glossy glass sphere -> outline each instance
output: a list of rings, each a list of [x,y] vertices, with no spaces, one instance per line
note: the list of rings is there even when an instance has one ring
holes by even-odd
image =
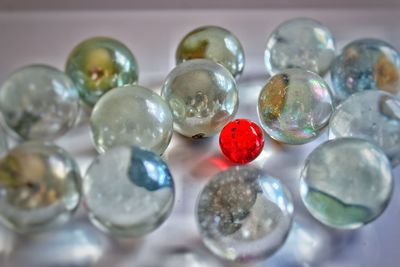
[[[72,157],[60,147],[49,143],[35,142],[31,141],[19,145],[11,150],[0,162],[0,219],[9,227],[19,232],[27,232],[40,229],[53,224],[65,222],[76,209],[79,204],[81,195],[80,188],[80,172],[78,166]]]
[[[243,48],[238,38],[229,31],[223,28],[215,26],[204,26],[196,29],[187,34],[178,45],[176,53],[176,63],[179,64],[188,60],[197,59],[209,59],[222,65],[229,70],[234,77],[238,78],[243,71],[245,63],[245,57]]]
[[[77,45],[70,54],[67,60],[66,67],[66,73],[72,79],[79,91],[82,101],[92,107],[102,95],[111,89],[125,85],[136,83],[138,79],[138,65],[134,56],[131,52],[125,45],[118,41],[107,37],[94,37],[86,40]]]
[[[361,91],[374,89],[381,90],[396,94],[400,94],[400,55],[398,51],[386,42],[376,39],[361,39],[352,42],[343,48],[343,49],[332,65],[331,76],[333,87],[332,87],[335,98],[342,101],[352,94]]]
[[[219,140],[220,148],[222,152],[227,158],[233,162],[243,164],[248,163],[252,161],[259,156],[263,149],[264,145],[264,138],[262,129],[255,123],[249,120],[245,119],[237,119],[232,121],[225,125],[220,134]]]
[[[321,132],[328,123],[333,109],[333,103],[329,87],[322,78],[312,72],[300,69],[288,69],[272,77],[262,89],[258,101],[258,113],[261,124],[270,137],[281,142],[291,144],[301,144],[309,142],[318,137]]]
[[[79,113],[79,98],[77,90],[70,79],[62,72],[52,67],[44,65],[31,65],[20,69],[14,72],[5,82],[0,91],[0,109],[3,115],[5,122],[9,128],[21,138],[27,140],[52,140],[62,135],[73,127]]]
[[[363,139],[351,138],[339,138],[322,144],[313,151],[308,157],[301,175],[300,187],[302,200],[307,208],[314,217],[326,225],[337,228],[352,229],[358,228],[375,219],[384,211],[392,195],[393,181],[390,162],[379,147]]]
[[[8,151],[9,148],[8,139],[7,133],[5,129],[0,125],[0,158],[4,156]]]
[[[400,164],[400,99],[391,94],[382,91],[374,90],[369,90],[354,94],[341,103],[332,116],[329,124],[330,128],[329,134],[331,139],[342,137],[356,137],[363,138],[376,143],[382,148],[394,166]]]
[[[212,136],[221,130],[225,124],[231,120],[235,115],[237,111],[239,102],[237,88],[235,80],[231,74],[222,66],[209,60],[200,59],[196,59],[182,63],[170,72],[164,83],[161,94],[169,105],[173,113],[175,130],[183,135],[194,138],[198,138]]]
[[[269,37],[265,51],[265,64],[270,75],[274,75],[288,68],[301,68],[309,70],[324,76],[329,70],[332,63],[335,58],[335,42],[330,30],[319,22],[309,18],[295,18],[287,21],[278,26]]]
[[[85,203],[91,222],[102,230],[114,234],[124,236],[142,236],[158,228],[166,219],[169,215],[173,206],[175,193],[173,179],[166,164],[162,161],[160,157],[152,152],[133,147],[116,147],[100,155],[92,162],[84,178],[83,184]]]
[[[169,107],[161,97],[149,89],[134,85],[114,89],[103,96],[96,104],[92,112],[90,120],[92,139],[98,152],[102,153],[114,146],[127,145],[135,145],[152,151],[158,154],[162,154],[167,147],[171,139],[173,131],[173,118]]]
[[[250,167],[241,166],[228,169],[217,174],[206,186],[200,194],[197,206],[197,219],[204,244],[215,254],[226,259],[236,261],[249,261],[261,259],[270,256],[283,245],[291,228],[293,209],[293,205],[289,191],[281,182],[258,169]]]

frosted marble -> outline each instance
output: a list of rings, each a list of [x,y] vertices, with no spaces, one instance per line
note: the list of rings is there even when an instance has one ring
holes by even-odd
[[[309,18],[295,18],[287,21],[278,26],[269,37],[267,43],[264,56],[266,68],[270,75],[274,75],[282,71],[287,68],[292,68],[296,67],[309,70],[323,76],[328,72],[332,63],[335,58],[335,42],[332,34],[329,29],[317,21]]]
[[[393,185],[392,167],[384,152],[376,145],[365,140],[356,138],[338,138],[324,143],[315,149],[308,157],[301,175],[300,187],[301,197],[306,207],[314,217],[323,223],[334,228],[351,229],[359,228],[380,216],[385,209],[392,195]]]
[[[173,131],[173,118],[169,107],[161,97],[149,89],[135,85],[131,85],[114,89],[106,94],[98,101],[93,110],[91,115],[90,122],[92,138],[94,144],[98,152],[102,153],[115,146],[126,145],[135,145],[162,155],[170,142]]]
[[[341,103],[332,116],[330,123],[330,129],[329,133],[330,139],[345,137],[357,137],[366,139],[376,143],[383,149],[391,161],[393,166],[400,164],[400,99],[393,95],[382,91],[374,90],[369,90],[354,94]]]
[[[242,166],[228,169],[219,173],[208,183],[199,196],[197,208],[197,219],[201,235],[204,243],[212,252],[221,257],[230,260],[243,262],[262,259],[271,255],[283,245],[290,230],[292,222],[293,205],[289,191],[280,181],[253,167]]]
[[[115,147],[98,156],[89,167],[83,181],[84,198],[89,217],[93,224],[102,230],[109,233],[121,236],[141,236],[153,231],[161,225],[169,215],[173,206],[175,193],[174,188],[174,182],[167,166],[157,154],[135,147]]]
[[[26,140],[52,140],[58,138],[73,127],[79,113],[79,97],[78,92],[72,81],[62,72],[52,67],[44,65],[30,65],[17,70],[7,78],[0,90],[0,109],[3,115],[5,123],[19,138]]]

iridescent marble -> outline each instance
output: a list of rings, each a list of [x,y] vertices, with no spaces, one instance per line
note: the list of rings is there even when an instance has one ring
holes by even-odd
[[[50,143],[46,143],[35,141],[31,141],[19,145],[11,150],[0,162],[0,218],[3,223],[18,232],[27,232],[41,229],[48,226],[65,222],[77,208],[79,204],[81,195],[80,189],[81,183],[80,172],[78,166],[72,157],[65,151],[61,148]]]
[[[333,103],[329,87],[322,78],[312,72],[300,69],[288,69],[272,77],[262,89],[258,101],[258,114],[262,126],[271,138],[284,143],[293,144],[301,144],[309,142],[315,139],[322,131],[329,121],[330,116],[333,111]]]
[[[362,139],[354,138],[338,138],[324,143],[315,149],[308,157],[301,175],[300,188],[302,200],[307,208],[314,217],[326,225],[337,228],[350,229],[358,228],[377,218],[385,209],[391,197],[393,188],[393,181],[391,164],[381,149],[374,144]]]
[[[352,94],[361,91],[374,89],[375,90],[382,90],[396,94],[400,94],[400,54],[396,49],[384,41],[376,39],[361,39],[352,42],[344,47],[342,51],[333,63],[331,71],[332,87],[335,98],[339,101],[342,101]]]
[[[175,57],[176,57],[176,63],[179,64],[185,61],[195,59],[209,59],[221,64],[229,70],[237,80],[243,71],[245,63],[245,57],[243,48],[238,38],[229,31],[223,28],[215,26],[205,26],[196,29],[187,34],[178,45]]]
[[[183,135],[194,138],[199,138],[211,136],[219,132],[227,122],[229,122],[236,114],[238,107],[238,92],[235,80],[228,70],[222,66],[209,60],[201,59],[194,59],[181,64],[171,71],[164,83],[161,94],[169,105],[173,114],[175,130]]]
[[[169,215],[173,206],[175,193],[174,188],[174,182],[167,166],[157,154],[135,147],[115,147],[100,155],[92,162],[83,180],[85,205],[89,213],[89,217],[93,224],[102,230],[109,233],[122,236],[142,236],[158,228],[166,219]]]
[[[10,75],[2,86],[0,93],[0,109],[3,115],[5,122],[10,129],[21,138],[27,140],[52,140],[66,133],[69,129],[73,127],[79,113],[79,98],[77,90],[70,79],[62,72],[52,67],[44,65],[32,65],[19,69]]]
[[[199,196],[197,211],[197,219],[204,244],[215,254],[226,259],[236,261],[247,261],[258,260],[270,256],[283,245],[291,228],[293,211],[293,205],[289,191],[280,181],[253,167],[243,166],[228,169],[219,173],[208,183]]]
[[[369,90],[353,94],[338,106],[332,116],[329,124],[330,128],[329,134],[331,139],[342,137],[357,137],[366,139],[376,143],[383,149],[388,157],[391,161],[393,166],[400,164],[400,99],[391,94],[382,91],[374,90]]]
[[[169,107],[161,97],[149,89],[135,85],[131,85],[114,89],[106,94],[98,101],[93,110],[91,115],[90,122],[92,138],[94,144],[98,152],[102,153],[112,147],[122,145],[135,145],[152,151],[158,154],[162,154],[167,147],[171,139],[173,131],[173,118]]]
[[[72,79],[79,91],[82,101],[89,106],[93,106],[104,93],[111,89],[125,85],[136,83],[138,79],[138,64],[133,54],[125,45],[118,41],[110,38],[102,37],[95,37],[84,41],[77,45],[70,54],[67,60],[66,67],[66,73]]]
[[[267,43],[264,56],[266,68],[270,75],[274,75],[282,71],[287,68],[301,68],[309,70],[324,76],[329,70],[332,63],[335,58],[335,42],[330,30],[319,22],[309,18],[295,18],[287,21],[278,26],[269,37]]]

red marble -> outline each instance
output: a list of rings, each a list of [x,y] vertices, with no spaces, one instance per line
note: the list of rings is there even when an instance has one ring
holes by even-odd
[[[249,120],[245,119],[237,119],[232,121],[225,125],[220,134],[219,139],[220,147],[223,154],[230,160],[236,163],[244,164],[253,161],[260,154],[263,149],[264,145],[264,139],[262,129],[255,123]]]

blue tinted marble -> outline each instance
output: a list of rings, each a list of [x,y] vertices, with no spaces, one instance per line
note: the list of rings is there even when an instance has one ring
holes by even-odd
[[[150,191],[155,191],[165,187],[173,187],[171,175],[169,170],[166,164],[162,161],[160,157],[152,152],[148,151],[136,147],[132,147],[131,164],[128,170],[128,176],[132,182],[136,184],[137,186],[145,188]]]
[[[389,44],[381,40],[375,39],[361,39],[352,42],[346,46],[335,60],[332,66],[331,75],[334,96],[338,101],[342,101],[352,94],[358,92],[366,90],[383,90],[395,94],[399,94],[400,90],[400,55],[398,51]]]

